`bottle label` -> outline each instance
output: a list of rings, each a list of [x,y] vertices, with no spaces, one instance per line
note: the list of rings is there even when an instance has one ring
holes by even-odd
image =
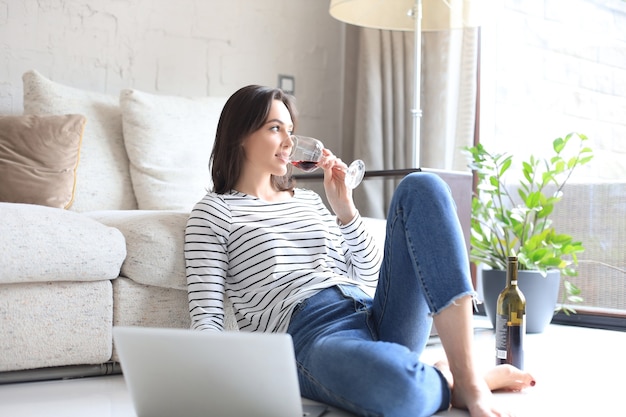
[[[513,311],[511,317],[504,315],[497,315],[496,320],[496,364],[510,364],[519,368],[523,369],[524,354],[523,349],[523,342],[525,331],[525,323],[524,316],[518,318],[516,313]]]

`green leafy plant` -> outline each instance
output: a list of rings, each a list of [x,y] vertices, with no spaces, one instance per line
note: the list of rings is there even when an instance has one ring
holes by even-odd
[[[471,235],[470,240],[471,245],[470,258],[474,263],[487,265],[493,269],[506,269],[507,256],[517,256],[520,269],[540,271],[545,277],[547,269],[559,269],[562,277],[576,276],[577,254],[584,251],[583,243],[574,240],[572,236],[555,231],[550,218],[556,204],[562,199],[564,186],[576,168],[589,162],[593,156],[592,150],[584,145],[588,138],[581,134],[571,133],[563,138],[557,138],[552,142],[553,155],[545,159],[530,156],[529,160],[522,163],[520,180],[514,184],[506,181],[506,173],[512,165],[513,157],[507,154],[491,154],[481,144],[463,149],[469,160],[469,166],[477,175],[477,189],[472,201]],[[580,289],[564,277],[564,302],[575,303],[582,301]],[[566,156],[574,143],[578,141],[578,148]],[[517,190],[517,196],[512,195],[508,187]]]

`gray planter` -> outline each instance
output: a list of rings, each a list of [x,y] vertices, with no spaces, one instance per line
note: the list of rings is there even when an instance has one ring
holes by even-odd
[[[560,283],[560,271],[556,270],[549,271],[547,276],[543,277],[538,271],[518,271],[518,286],[526,298],[526,333],[542,333],[553,317],[556,305]],[[485,311],[495,329],[496,307],[498,295],[504,288],[506,284],[506,271],[498,270],[481,270],[481,281],[483,292]]]

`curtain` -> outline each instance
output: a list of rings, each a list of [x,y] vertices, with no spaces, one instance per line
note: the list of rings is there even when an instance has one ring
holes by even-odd
[[[451,170],[468,170],[466,158],[461,153],[462,147],[473,145],[476,123],[476,118],[478,55],[478,30],[473,28],[436,32],[427,32],[423,33],[422,58],[422,106],[423,112],[421,133],[422,147],[422,166],[432,168]]]
[[[355,54],[357,58],[354,109],[346,120],[354,125],[344,127],[344,132],[351,137],[345,138],[353,145],[350,154],[365,161],[367,170],[381,170],[411,168],[413,149],[411,108],[413,103],[412,97],[414,40],[413,33],[363,28],[359,28],[357,45]],[[421,106],[423,114],[421,121],[421,167],[438,169],[467,171],[465,158],[461,152],[462,147],[472,145],[474,138],[477,92],[478,30],[473,28],[434,32],[423,32],[422,37]],[[362,215],[381,218],[386,218],[389,201],[398,181],[372,179],[363,182],[354,192],[355,201]]]

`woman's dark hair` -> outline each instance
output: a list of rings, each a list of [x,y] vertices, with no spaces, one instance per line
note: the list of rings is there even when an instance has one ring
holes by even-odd
[[[211,172],[213,183],[213,192],[220,194],[224,194],[232,190],[240,177],[245,155],[242,143],[248,136],[262,127],[266,122],[274,100],[282,101],[288,109],[295,127],[297,115],[293,98],[286,94],[282,90],[255,85],[249,85],[238,90],[228,99],[221,113],[217,128],[215,141],[210,159]],[[272,184],[278,191],[292,190],[294,186],[291,174],[293,168],[289,163],[286,175],[280,177],[272,176]]]

